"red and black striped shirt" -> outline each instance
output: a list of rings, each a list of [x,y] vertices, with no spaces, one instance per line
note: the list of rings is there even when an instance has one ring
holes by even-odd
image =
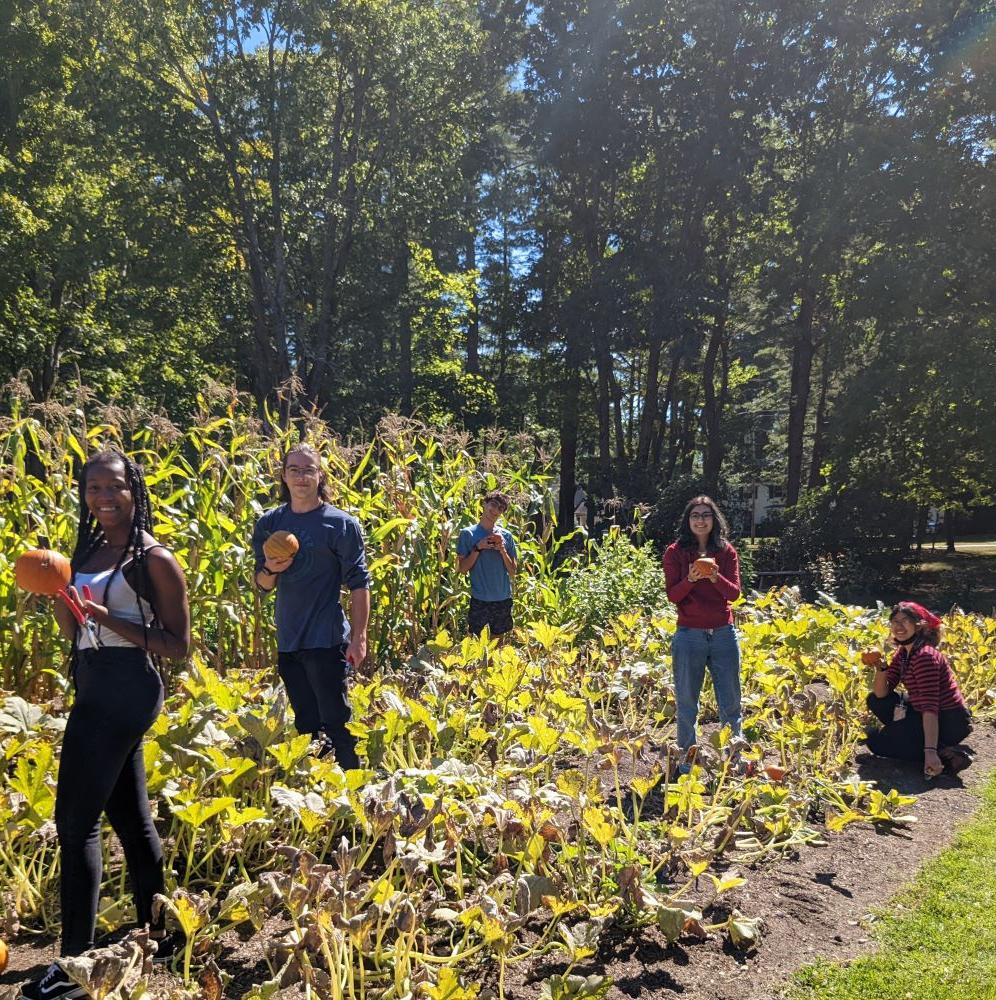
[[[922,645],[911,652],[905,647],[897,650],[890,663],[887,675],[888,689],[892,690],[900,683],[905,687],[910,705],[918,712],[938,713],[943,710],[967,707],[947,658],[931,645]]]

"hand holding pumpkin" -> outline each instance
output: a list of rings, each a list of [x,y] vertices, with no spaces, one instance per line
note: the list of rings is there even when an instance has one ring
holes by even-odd
[[[715,559],[708,557],[700,557],[694,562],[690,568],[688,577],[691,582],[696,582],[702,579],[708,579],[715,584],[718,577],[718,565]]]
[[[299,542],[295,535],[282,529],[272,533],[263,543],[263,551],[265,558],[265,568],[268,572],[278,574],[285,571],[291,564],[299,549]]]
[[[15,562],[15,579],[19,587],[29,592],[47,596],[56,596],[64,601],[78,624],[86,630],[94,647],[102,645],[90,615],[89,605],[102,611],[106,620],[106,609],[91,603],[89,588],[85,588],[86,605],[82,602],[74,587],[68,586],[72,576],[70,560],[57,552],[44,548],[25,551]]]

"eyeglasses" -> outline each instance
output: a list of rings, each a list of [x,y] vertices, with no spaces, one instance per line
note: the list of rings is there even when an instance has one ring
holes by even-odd
[[[710,512],[692,512],[689,516],[689,520],[696,520],[705,521],[713,519],[713,514]]]
[[[285,470],[285,474],[292,477],[307,478],[313,477],[319,475],[319,469],[311,466],[307,467],[287,466]]]

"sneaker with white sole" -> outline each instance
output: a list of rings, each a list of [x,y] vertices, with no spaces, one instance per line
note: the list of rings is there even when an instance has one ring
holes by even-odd
[[[87,990],[72,980],[58,962],[53,962],[41,977],[23,986],[19,995],[19,1000],[72,1000],[87,996]]]

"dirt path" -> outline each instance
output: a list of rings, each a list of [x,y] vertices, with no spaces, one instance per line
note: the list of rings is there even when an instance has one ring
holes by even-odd
[[[658,1000],[679,996],[684,1000],[776,1000],[794,970],[822,956],[839,962],[874,949],[868,914],[885,905],[925,860],[943,850],[957,827],[973,814],[979,802],[972,790],[996,765],[996,728],[980,725],[969,742],[977,753],[976,764],[957,779],[943,777],[928,785],[914,768],[860,755],[859,771],[864,778],[918,797],[911,809],[919,821],[907,830],[880,831],[865,824],[853,824],[839,834],[829,834],[827,847],[805,848],[800,856],[746,872],[748,884],[726,898],[748,916],[764,918],[765,934],[759,951],[745,957],[718,940],[684,940],[669,948],[655,927],[635,935],[624,933],[607,934],[598,959],[574,971],[611,976],[614,984],[607,996],[613,1000],[629,997]],[[7,995],[11,987],[44,968],[55,955],[54,941],[22,939],[11,950],[10,968],[0,978],[0,997]],[[542,960],[530,968],[515,968],[508,978],[507,995],[518,1000],[537,997],[541,979],[564,970],[561,962]],[[263,979],[262,967],[240,955],[239,974],[225,993],[239,997],[256,975]]]
[[[794,970],[821,957],[840,962],[875,949],[869,918],[872,911],[883,908],[924,862],[941,851],[950,841],[957,827],[973,815],[979,801],[973,790],[996,765],[996,728],[979,725],[968,742],[978,754],[974,766],[956,779],[944,777],[928,784],[914,768],[859,754],[859,772],[865,780],[875,780],[884,791],[892,787],[918,798],[910,810],[918,819],[909,829],[878,830],[866,824],[852,824],[840,833],[827,835],[828,846],[804,848],[799,857],[745,872],[748,884],[726,898],[748,916],[763,918],[765,934],[760,949],[750,956],[741,955],[719,940],[683,940],[670,948],[655,927],[635,935],[610,938],[597,961],[576,969],[576,973],[610,975],[614,981],[608,1000],[639,996],[644,1000],[679,996],[684,1000],[773,1000],[780,996]],[[563,970],[562,964],[549,962],[539,964],[518,978],[513,994],[518,998],[536,997],[540,979]]]

